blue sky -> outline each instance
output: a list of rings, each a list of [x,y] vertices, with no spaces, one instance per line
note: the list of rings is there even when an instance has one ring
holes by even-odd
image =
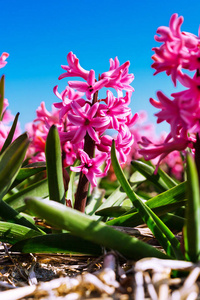
[[[31,1],[19,0],[1,1],[1,42],[0,52],[6,52],[10,54],[7,66],[0,71],[6,75],[6,87],[5,96],[9,99],[10,108],[13,114],[20,112],[20,122],[23,130],[25,123],[32,121],[35,117],[35,111],[42,101],[45,101],[47,108],[50,109],[53,102],[58,102],[53,92],[53,87],[58,84],[60,92],[67,84],[67,78],[59,81],[58,76],[62,73],[61,64],[67,64],[66,56],[69,51],[73,51],[80,60],[81,65],[86,69],[94,69],[97,74],[109,70],[109,59],[118,56],[120,63],[130,60],[130,72],[136,76],[132,84],[135,89],[132,98],[131,106],[133,113],[143,109],[147,110],[151,121],[157,121],[153,115],[156,111],[149,103],[149,97],[155,97],[156,90],[161,90],[169,96],[174,90],[170,78],[163,74],[153,76],[153,70],[151,66],[152,47],[157,46],[154,37],[157,28],[162,25],[168,26],[170,17],[174,12],[184,16],[183,31],[191,32],[197,35],[200,22],[199,14],[200,8],[200,2],[195,0],[190,4],[186,0],[170,1],[133,0],[119,1],[114,0],[89,1],[79,0],[75,1],[61,0],[54,1],[40,0]],[[162,124],[158,126],[158,131],[168,128]]]

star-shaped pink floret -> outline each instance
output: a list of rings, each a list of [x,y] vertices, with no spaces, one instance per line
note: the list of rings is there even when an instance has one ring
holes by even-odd
[[[72,51],[68,53],[67,58],[68,66],[63,65],[61,66],[64,70],[68,71],[67,72],[60,75],[59,78],[60,79],[62,79],[66,77],[80,77],[86,80],[87,80],[88,74],[89,76],[89,71],[86,70],[81,67],[79,63],[79,60],[73,52]]]
[[[102,153],[98,155],[95,156],[95,158],[90,158],[87,153],[83,150],[79,150],[78,152],[80,157],[81,163],[81,165],[76,167],[70,167],[71,170],[75,172],[81,172],[85,175],[92,185],[94,188],[97,184],[96,177],[102,177],[104,174],[98,167],[104,163],[107,157],[107,155],[106,153]]]
[[[103,79],[107,78],[108,80],[108,84],[107,82],[106,87],[111,87],[117,90],[117,91],[121,91],[123,89],[127,91],[134,91],[134,88],[130,86],[130,84],[134,79],[134,75],[128,73],[128,69],[130,65],[130,62],[128,61],[123,64],[120,66],[118,58],[117,57],[113,60],[114,59],[110,59],[110,67],[109,71],[102,73],[101,77],[99,78]]]
[[[72,110],[68,113],[68,118],[72,125],[73,125],[77,126],[77,130],[73,130],[73,137],[71,140],[72,143],[77,143],[82,141],[86,134],[87,132],[93,140],[98,144],[100,143],[98,132],[99,131],[107,128],[109,123],[110,122],[108,117],[100,117],[96,116],[97,111],[99,106],[98,102],[91,106],[87,103],[86,103],[84,107],[81,107],[78,103],[74,101],[71,105]],[[69,133],[70,134],[72,138],[72,132]],[[67,135],[68,133],[66,133],[66,137]]]
[[[94,70],[90,70],[89,74],[87,78],[87,82],[77,81],[69,81],[68,84],[71,87],[76,89],[81,92],[85,92],[87,99],[90,100],[92,99],[92,95],[97,91],[104,87],[109,80],[108,78],[103,79],[98,81],[95,80],[95,74]]]
[[[108,116],[110,120],[110,128],[112,128],[116,130],[119,130],[121,124],[125,123],[126,117],[131,114],[131,110],[127,105],[127,100],[129,95],[127,93],[126,96],[124,98],[120,97],[121,98],[115,98],[112,92],[108,90],[107,93],[107,97],[105,100],[106,104],[100,104],[99,108],[100,114],[100,115],[104,116]]]
[[[193,99],[193,101],[200,101],[200,75],[199,77],[196,73],[192,79],[189,75],[179,72],[178,77],[177,77],[181,84],[186,87],[188,88],[188,90],[176,93],[173,93],[172,96],[177,96],[181,97],[181,99],[185,100],[189,99]]]
[[[54,103],[54,106],[58,109],[60,109],[59,116],[61,120],[66,114],[67,114],[70,109],[71,111],[71,103],[74,101],[81,105],[82,107],[85,103],[85,100],[81,97],[84,96],[84,93],[83,93],[76,91],[68,86],[67,86],[65,90],[60,93],[58,91],[58,86],[55,86],[53,90],[54,94],[60,99],[62,100],[62,102],[56,103]]]

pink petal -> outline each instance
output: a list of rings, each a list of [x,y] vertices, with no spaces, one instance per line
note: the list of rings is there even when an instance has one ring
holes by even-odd
[[[74,144],[78,143],[82,141],[86,134],[86,129],[82,126],[78,128],[72,140],[71,139],[71,143],[75,143]]]
[[[87,131],[91,138],[98,144],[100,143],[99,137],[96,131],[90,126],[88,126],[87,129]]]
[[[90,70],[87,80],[87,82],[89,86],[93,86],[93,85],[95,82],[95,71],[94,70]]]

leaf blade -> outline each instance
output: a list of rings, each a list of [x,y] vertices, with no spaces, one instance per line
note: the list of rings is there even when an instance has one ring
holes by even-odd
[[[190,260],[194,262],[199,261],[200,257],[200,203],[199,188],[199,184],[198,175],[194,160],[189,153],[187,156],[187,182],[188,190],[187,194],[188,198],[188,204],[186,208],[186,214],[184,230],[184,240],[186,253],[186,257]]]
[[[19,114],[20,113],[17,113],[13,122],[12,126],[6,139],[2,148],[0,152],[0,156],[4,151],[11,143],[14,135],[18,120]]]
[[[0,155],[0,198],[2,198],[6,193],[9,189],[18,173],[23,161],[29,144],[29,140],[27,134],[25,133],[20,136],[12,143],[8,146],[4,152]]]
[[[49,195],[50,199],[54,200],[61,203],[65,204],[65,191],[64,187],[63,176],[62,165],[60,140],[57,128],[55,125],[52,125],[50,129],[47,137],[45,150],[46,160],[47,174],[49,190]]]
[[[112,143],[111,154],[111,159],[114,170],[118,180],[129,198],[133,203],[143,220],[147,225],[168,254],[174,254],[176,258],[182,259],[183,257],[182,253],[180,249],[180,244],[171,231],[167,227],[155,214],[150,208],[146,205],[141,200],[132,190],[127,180],[126,179],[117,159],[115,151],[115,144],[114,139]]]
[[[138,238],[131,237],[108,226],[103,222],[94,220],[93,218],[86,215],[78,211],[54,201],[30,198],[26,200],[27,208],[35,214],[40,217],[44,218],[51,224],[59,228],[68,230],[74,235],[75,235],[95,243],[118,251],[128,258],[135,259],[150,256],[168,258],[168,256],[151,246],[137,239]],[[119,243],[119,240],[123,242]]]
[[[44,236],[40,236],[24,240],[17,243],[11,247],[10,251],[12,252],[19,251],[23,253],[60,253],[77,254],[98,255],[102,255],[102,248],[98,245],[94,243],[85,240],[79,237],[74,236],[68,233],[63,233],[59,234],[49,234]]]

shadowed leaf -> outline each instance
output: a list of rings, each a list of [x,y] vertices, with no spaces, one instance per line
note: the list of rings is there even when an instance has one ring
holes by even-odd
[[[64,229],[70,231],[74,235],[95,243],[118,251],[126,257],[132,259],[136,259],[149,256],[166,258],[170,257],[159,251],[153,247],[141,241],[134,237],[131,237],[128,235],[118,231],[106,225],[103,222],[94,220],[93,218],[86,215],[74,209],[64,206],[59,203],[54,201],[37,199],[33,198],[28,198],[30,199],[26,199],[27,209],[28,209],[37,216],[46,219],[47,222],[57,227],[57,228]]]

